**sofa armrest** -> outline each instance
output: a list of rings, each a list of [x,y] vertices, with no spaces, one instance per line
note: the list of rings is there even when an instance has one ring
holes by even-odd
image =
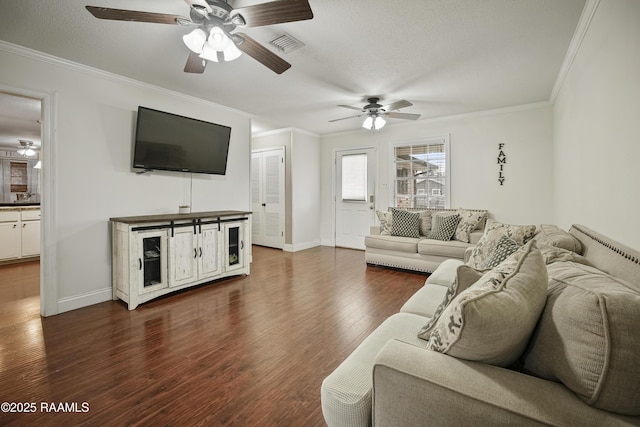
[[[616,424],[637,423],[640,417],[628,417],[600,410],[587,405],[572,392],[560,384],[514,371],[482,363],[463,360],[395,340],[387,342],[375,359],[373,375],[373,426],[384,426],[437,425],[441,426],[492,425],[567,425],[596,426]]]
[[[380,235],[380,231],[381,227],[379,226],[373,225],[375,226],[370,226],[370,235]]]

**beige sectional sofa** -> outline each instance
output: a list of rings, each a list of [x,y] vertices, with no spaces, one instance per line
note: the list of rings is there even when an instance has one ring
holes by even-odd
[[[535,237],[511,232],[509,226],[505,229],[508,238],[500,237],[500,242],[516,241],[518,248],[490,270],[477,271],[479,257],[491,257],[497,252],[495,243],[492,251],[484,237],[469,254],[467,264],[457,258],[443,262],[397,313],[386,320],[322,382],[321,393],[323,413],[328,426],[407,426],[426,425],[449,426],[482,425],[639,426],[640,420],[640,253],[583,226],[575,225],[567,232],[547,225],[537,227]],[[487,228],[500,229],[493,221]]]
[[[482,236],[486,218],[488,214],[487,210],[465,209],[411,209],[420,216],[419,236],[415,237],[392,235],[390,230],[384,230],[384,224],[371,227],[370,235],[365,236],[365,260],[367,264],[431,273],[446,259],[463,259],[466,249],[476,244]],[[447,240],[441,240],[425,237],[432,230],[435,217],[440,214],[455,214],[462,211],[477,214],[479,220],[468,234],[468,242],[464,237]],[[378,212],[379,218],[382,213]]]

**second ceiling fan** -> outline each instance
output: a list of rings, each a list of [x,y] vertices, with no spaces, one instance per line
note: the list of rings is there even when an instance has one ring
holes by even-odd
[[[90,6],[85,6],[94,17],[102,19],[180,25],[197,27],[182,39],[191,52],[183,71],[190,73],[203,73],[208,61],[221,62],[234,60],[243,52],[277,73],[280,74],[292,66],[245,33],[233,33],[237,27],[255,27],[313,19],[313,13],[307,0],[278,0],[234,9],[226,0],[184,0],[190,7],[190,19],[177,15]]]
[[[413,120],[417,120],[421,114],[416,114],[395,112],[395,110],[413,105],[411,102],[404,100],[397,101],[387,105],[379,105],[380,97],[367,97],[368,104],[363,107],[356,107],[348,105],[338,105],[341,107],[360,111],[361,114],[330,120],[330,122],[334,122],[347,119],[366,116],[362,126],[367,129],[375,131],[381,129],[386,123],[383,117]]]

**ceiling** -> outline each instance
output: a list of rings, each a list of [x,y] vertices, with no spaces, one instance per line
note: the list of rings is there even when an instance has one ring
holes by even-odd
[[[414,103],[400,112],[421,114],[421,120],[538,102],[548,101],[586,0],[308,0],[315,16],[310,20],[241,30],[292,64],[292,68],[278,75],[247,55],[229,63],[209,63],[203,74],[189,74],[182,72],[189,52],[180,37],[192,30],[185,26],[98,20],[84,8],[91,5],[189,16],[189,8],[183,0],[1,0],[0,5],[0,39],[86,65],[212,101],[253,115],[253,132],[284,127],[296,127],[322,135],[358,129],[362,119],[328,121],[359,113],[337,106],[341,104],[364,106],[366,96],[381,95],[383,104],[403,99]],[[267,43],[284,32],[300,40],[305,46],[287,54],[281,54]],[[263,1],[228,0],[235,8]],[[404,120],[388,119],[389,126]]]

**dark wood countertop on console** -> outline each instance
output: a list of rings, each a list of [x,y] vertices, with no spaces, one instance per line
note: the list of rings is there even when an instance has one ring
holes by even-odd
[[[217,211],[197,212],[186,214],[180,214],[176,213],[170,214],[164,214],[148,215],[124,217],[118,217],[110,218],[110,221],[130,224],[151,223],[168,221],[189,220],[201,218],[212,218],[249,215],[251,211],[242,211],[227,210],[223,211]]]

